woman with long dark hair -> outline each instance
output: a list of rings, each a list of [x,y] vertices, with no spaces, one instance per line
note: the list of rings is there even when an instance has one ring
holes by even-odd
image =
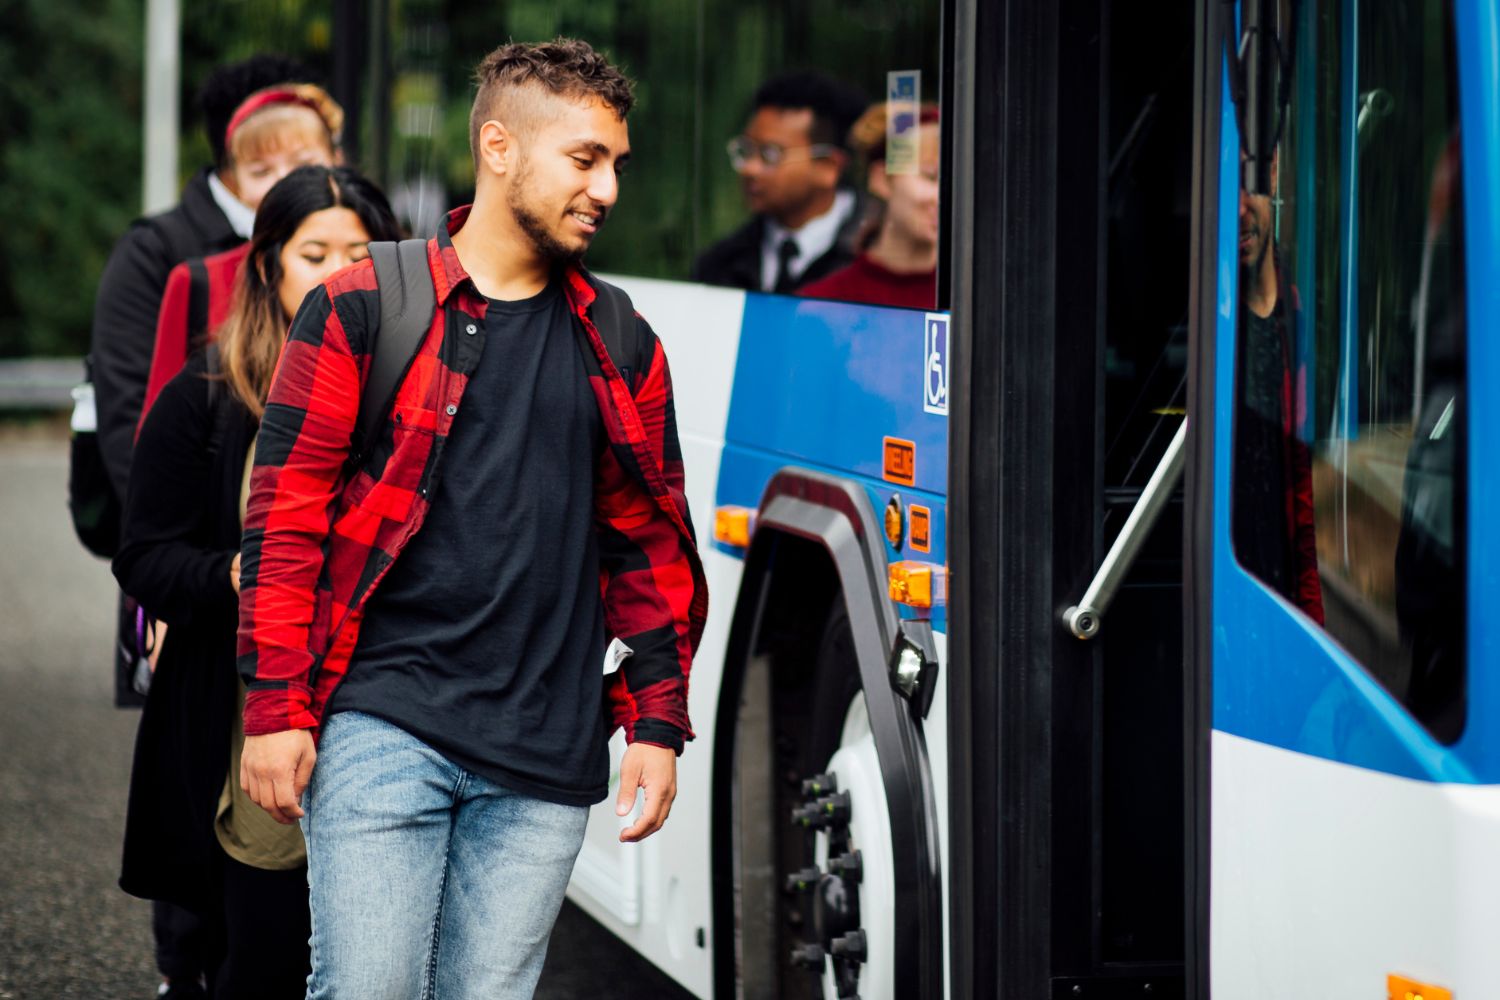
[[[305,294],[338,269],[367,255],[366,243],[401,236],[387,200],[372,183],[348,167],[307,166],[293,171],[271,189],[257,211],[250,249],[229,314],[213,346],[195,355],[161,393],[140,431],[126,499],[122,543],[112,567],[123,588],[151,614],[172,626],[163,643],[137,739],[127,817],[121,886],[133,895],[178,903],[203,915],[210,933],[221,938],[208,952],[221,956],[209,990],[213,997],[300,998],[305,995],[309,933],[305,852],[297,826],[281,826],[242,795],[238,781],[243,691],[235,666],[240,534],[247,469],[266,395],[292,317]]]

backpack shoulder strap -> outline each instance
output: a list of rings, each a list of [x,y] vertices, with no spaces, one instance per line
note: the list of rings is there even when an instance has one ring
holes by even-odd
[[[207,334],[209,323],[210,282],[204,258],[191,258],[186,262],[190,278],[185,347],[185,355],[191,352],[197,339]]]
[[[592,318],[609,354],[627,383],[631,383],[634,375],[641,373],[650,359],[643,357],[646,344],[640,335],[632,301],[623,289],[590,275],[596,291]]]
[[[379,292],[380,316],[378,328],[371,332],[370,367],[361,397],[354,449],[351,454],[357,465],[367,458],[392,407],[396,391],[409,368],[428,329],[436,306],[436,296],[429,265],[426,239],[410,239],[398,242],[382,241],[369,244]]]
[[[210,431],[206,449],[211,465],[216,461],[226,439],[230,422],[236,411],[233,398],[226,385],[218,376],[223,371],[218,345],[208,345],[205,361],[205,376],[208,380],[208,403],[210,422]]]

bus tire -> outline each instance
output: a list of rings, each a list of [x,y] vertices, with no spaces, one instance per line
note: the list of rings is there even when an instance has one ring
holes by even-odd
[[[807,715],[802,719],[795,760],[799,802],[790,817],[793,834],[782,853],[786,891],[800,914],[799,929],[784,957],[812,997],[880,996],[866,992],[872,984],[887,978],[865,968],[872,956],[867,917],[885,925],[869,907],[890,909],[893,903],[891,871],[867,871],[866,863],[885,864],[889,858],[889,824],[847,609],[841,595],[833,601],[818,642]],[[870,899],[866,887],[875,887],[877,899]]]

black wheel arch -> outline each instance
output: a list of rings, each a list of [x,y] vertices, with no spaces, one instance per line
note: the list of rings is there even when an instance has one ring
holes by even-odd
[[[714,744],[711,864],[713,873],[715,940],[724,943],[734,940],[733,849],[730,800],[738,708],[747,664],[787,611],[774,603],[772,585],[777,572],[804,579],[814,569],[806,564],[810,550],[825,560],[834,587],[845,603],[889,810],[895,872],[895,995],[934,1000],[942,996],[944,972],[941,854],[935,790],[921,725],[909,702],[890,683],[889,662],[898,633],[898,617],[887,595],[885,542],[865,489],[852,481],[790,466],[774,475],[762,496],[732,620],[717,711]],[[715,955],[715,996],[735,996],[735,954],[721,945]],[[807,619],[821,621],[827,607],[809,608]],[[782,541],[795,539],[812,545],[785,545]]]

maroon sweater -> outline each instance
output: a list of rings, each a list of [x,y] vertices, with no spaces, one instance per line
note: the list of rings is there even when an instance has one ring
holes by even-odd
[[[934,309],[936,301],[936,270],[912,273],[893,272],[876,262],[867,254],[861,254],[849,265],[820,280],[801,287],[797,292],[798,296],[843,300],[916,309]]]

